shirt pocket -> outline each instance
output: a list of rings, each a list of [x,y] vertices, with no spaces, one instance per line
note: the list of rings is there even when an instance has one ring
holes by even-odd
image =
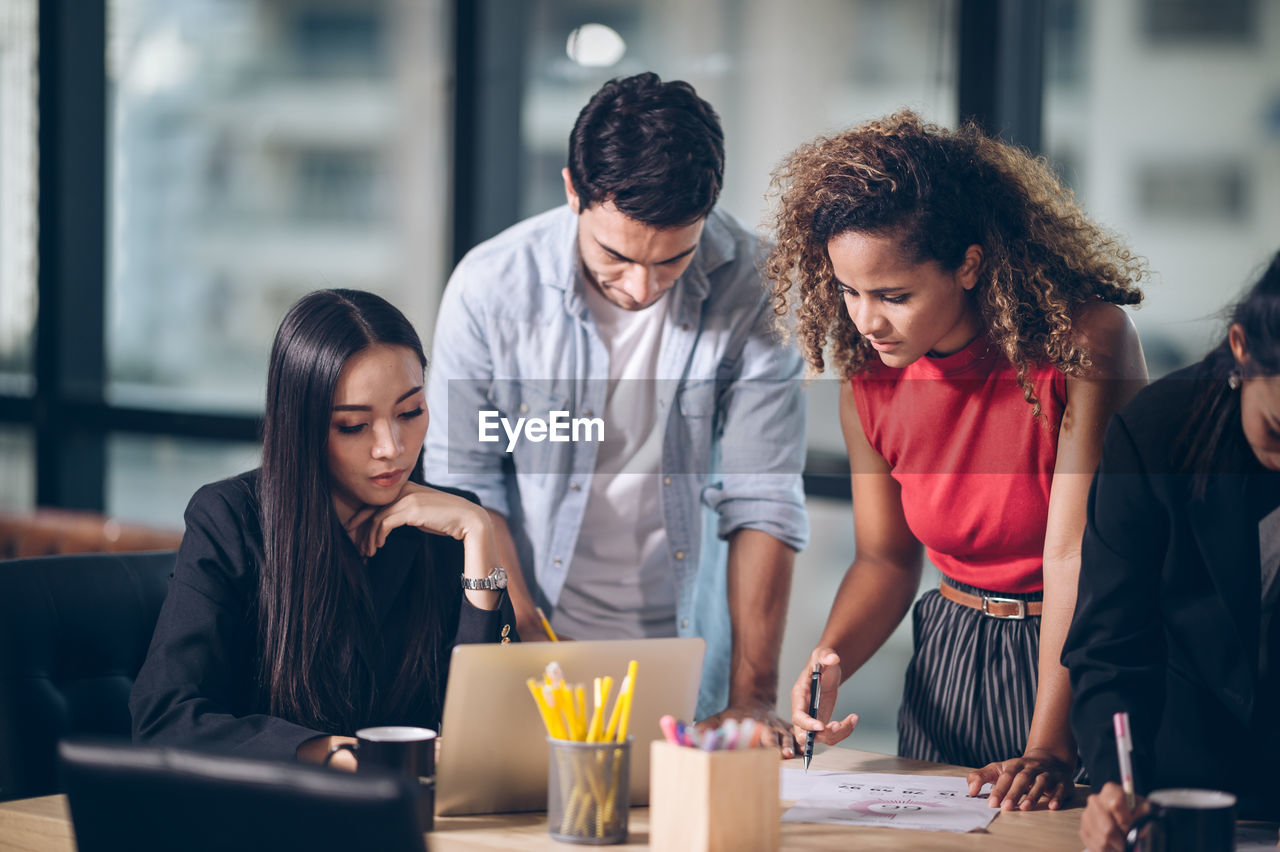
[[[686,383],[677,393],[676,406],[679,417],[678,423],[674,424],[681,438],[676,444],[680,466],[680,473],[708,475],[712,462],[712,446],[717,436],[717,384],[713,379]]]

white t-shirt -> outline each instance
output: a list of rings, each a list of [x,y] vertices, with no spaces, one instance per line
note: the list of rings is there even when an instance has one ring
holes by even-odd
[[[660,482],[663,427],[658,421],[656,373],[670,302],[669,294],[641,311],[626,311],[606,299],[592,283],[582,279],[586,300],[609,358],[609,383],[603,417],[605,426],[574,555],[552,619],[554,629],[576,639],[676,636],[676,602],[674,574],[665,553],[667,541],[661,510]]]

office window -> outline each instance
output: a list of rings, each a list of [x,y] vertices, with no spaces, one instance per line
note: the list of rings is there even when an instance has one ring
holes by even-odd
[[[1069,17],[1051,16],[1045,53],[1069,52],[1082,72],[1078,76],[1051,78],[1045,87],[1045,153],[1072,179],[1079,200],[1093,217],[1125,235],[1134,251],[1148,259],[1153,275],[1143,307],[1133,313],[1154,377],[1199,359],[1224,331],[1220,312],[1280,246],[1280,121],[1269,117],[1280,116],[1280,5],[1142,0],[1055,0],[1076,6]],[[1190,30],[1230,26],[1250,47],[1204,39],[1152,41],[1152,22],[1159,18],[1161,33],[1180,27]]]
[[[449,263],[450,4],[444,0],[110,0],[109,11],[108,89],[110,93],[107,321],[107,399],[113,405],[162,411],[251,415],[262,411],[271,336],[289,305],[311,289],[346,287],[377,291],[404,311],[428,344]],[[227,453],[202,445],[117,437],[111,440],[107,488],[111,510],[139,520],[183,505],[197,484],[244,469],[241,451]]]
[[[373,226],[387,219],[388,201],[381,159],[375,150],[322,149],[304,149],[296,153],[295,194],[296,216],[304,221],[344,223],[352,227]]]
[[[377,76],[385,73],[387,66],[387,49],[384,34],[388,21],[381,3],[330,6],[326,4],[289,0],[284,5],[292,8],[285,15],[285,43],[297,72],[303,75],[342,76]]]
[[[1258,12],[1256,0],[1142,0],[1142,32],[1153,45],[1188,45],[1205,42],[1252,44],[1257,34]]]
[[[26,395],[33,391],[33,348],[36,307],[36,204],[37,200],[36,161],[36,0],[11,0],[0,6],[0,132],[0,393]]]
[[[34,450],[31,429],[0,424],[0,511],[22,511],[31,509],[35,504],[34,468],[33,464]]]
[[[1245,164],[1238,162],[1175,161],[1140,164],[1136,169],[1138,208],[1145,218],[1190,222],[1201,221],[1212,224],[1245,219],[1249,211],[1249,184]]]
[[[258,444],[199,440],[147,435],[111,435],[108,441],[107,454],[108,477],[107,514],[120,520],[173,529],[183,529],[183,513],[190,498],[200,486],[260,466],[262,450]]]
[[[446,269],[442,234],[447,233],[445,168],[447,91],[440,70],[445,67],[443,3],[348,0],[115,0],[111,5],[112,162],[109,306],[109,395],[113,402],[183,409],[254,412],[262,405],[269,341],[285,307],[304,292],[325,286],[375,289],[405,310],[425,337]],[[277,74],[278,54],[328,70],[322,76]],[[385,187],[390,184],[414,200],[392,204]]]

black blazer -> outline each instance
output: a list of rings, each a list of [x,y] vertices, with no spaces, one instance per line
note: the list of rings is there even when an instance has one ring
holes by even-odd
[[[1274,819],[1280,811],[1280,784],[1274,780],[1280,761],[1280,722],[1274,717],[1275,665],[1264,681],[1259,677],[1260,567],[1257,515],[1245,498],[1248,477],[1268,474],[1253,458],[1238,423],[1229,426],[1224,464],[1210,479],[1203,499],[1193,496],[1191,476],[1181,472],[1180,440],[1195,396],[1211,380],[1201,364],[1174,373],[1143,390],[1108,426],[1101,462],[1091,487],[1076,610],[1061,658],[1069,668],[1073,694],[1070,724],[1094,786],[1120,780],[1111,715],[1121,709],[1130,713],[1135,779],[1140,791],[1179,785],[1230,790],[1241,796],[1241,811]]]
[[[193,497],[186,511],[186,530],[148,654],[130,695],[134,741],[202,748],[290,761],[303,741],[319,735],[351,734],[355,731],[319,731],[271,714],[256,681],[260,655],[255,611],[263,543],[259,519],[258,470],[202,487]],[[409,627],[408,601],[397,594],[405,583],[417,548],[428,547],[428,568],[460,575],[464,559],[460,542],[404,526],[393,531],[382,548],[368,562],[366,573],[377,634],[357,649],[366,659],[382,695],[397,670]],[[457,601],[445,611],[457,613],[455,644],[515,639],[514,614],[505,594],[497,611],[483,611],[470,605],[457,582],[445,584]],[[415,699],[410,719],[385,716],[375,700],[370,717],[356,727],[399,723],[437,728],[441,714],[440,699],[425,687]],[[447,674],[449,645],[438,662],[442,684]]]

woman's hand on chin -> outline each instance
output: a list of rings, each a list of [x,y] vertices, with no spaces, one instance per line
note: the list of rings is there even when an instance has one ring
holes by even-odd
[[[366,506],[359,511],[344,525],[364,556],[372,556],[385,542],[390,532],[399,526],[414,526],[426,532],[447,536],[462,541],[476,534],[492,536],[491,523],[487,514],[481,507],[463,498],[412,482],[406,482],[396,499],[384,506]]]

